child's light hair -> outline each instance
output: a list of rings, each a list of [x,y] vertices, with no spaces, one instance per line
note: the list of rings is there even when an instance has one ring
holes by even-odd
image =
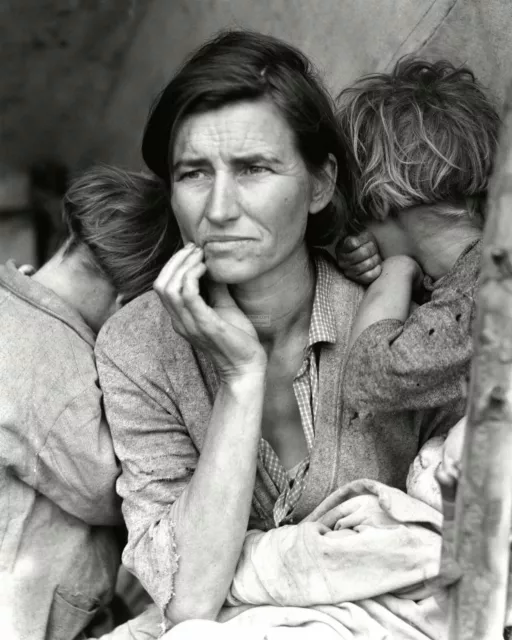
[[[168,194],[164,183],[157,177],[100,164],[86,171],[73,181],[63,199],[63,217],[67,227],[69,237],[65,246],[65,255],[80,250],[84,256],[84,264],[109,280],[127,302],[150,289],[160,270],[181,244],[180,232],[170,207]]]
[[[497,112],[470,70],[444,61],[432,63],[415,58],[405,58],[399,61],[391,73],[365,76],[339,94],[339,120],[350,152],[353,196],[352,217],[356,228],[371,220],[381,220],[399,210],[420,205],[446,205],[446,212],[483,216],[482,204],[486,193],[496,150],[499,119]]]

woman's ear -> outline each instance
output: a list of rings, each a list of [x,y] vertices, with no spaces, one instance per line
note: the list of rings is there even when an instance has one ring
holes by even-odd
[[[312,195],[309,211],[310,214],[315,214],[323,210],[331,201],[335,190],[337,174],[337,161],[333,154],[329,154],[327,159],[322,169],[313,176]]]

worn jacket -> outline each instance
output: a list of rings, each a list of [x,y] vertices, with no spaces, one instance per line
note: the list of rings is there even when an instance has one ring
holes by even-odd
[[[109,601],[112,596],[120,555],[113,527],[121,521],[120,506],[114,489],[119,471],[107,425],[102,415],[101,398],[93,352],[95,336],[79,315],[55,294],[28,277],[20,274],[12,263],[0,267],[0,638],[8,640],[72,640],[83,631],[99,606]]]

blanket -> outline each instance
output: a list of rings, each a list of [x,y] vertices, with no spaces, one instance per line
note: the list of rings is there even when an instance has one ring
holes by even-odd
[[[437,509],[401,491],[371,480],[357,480],[337,490],[327,498],[300,524],[281,527],[267,532],[249,530],[226,604],[219,615],[218,622],[190,621],[178,625],[165,636],[166,640],[183,640],[194,637],[259,639],[279,640],[288,638],[324,640],[441,640],[447,636],[446,611],[446,592],[434,578],[438,575],[441,546],[442,515]]]

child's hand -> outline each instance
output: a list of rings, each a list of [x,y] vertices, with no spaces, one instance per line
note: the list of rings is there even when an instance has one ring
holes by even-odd
[[[339,267],[343,272],[346,277],[360,284],[367,285],[374,281],[381,274],[381,264],[382,260],[374,237],[370,232],[365,231],[356,236],[347,236],[336,248],[336,255]]]
[[[436,472],[436,477],[441,489],[443,517],[443,545],[442,549],[440,573],[437,579],[438,586],[448,586],[453,584],[461,577],[462,572],[455,558],[455,506],[456,494],[461,468],[461,463],[466,427],[466,418],[464,417],[450,430],[443,448],[442,460]]]
[[[24,264],[19,266],[15,263],[16,268],[17,268],[20,273],[27,276],[31,276],[35,274],[36,270],[32,265],[28,264]]]
[[[443,503],[444,518],[454,518],[455,496],[458,482],[460,475],[462,455],[467,421],[465,416],[450,430],[443,447],[442,460],[436,472],[436,478],[441,488]]]

